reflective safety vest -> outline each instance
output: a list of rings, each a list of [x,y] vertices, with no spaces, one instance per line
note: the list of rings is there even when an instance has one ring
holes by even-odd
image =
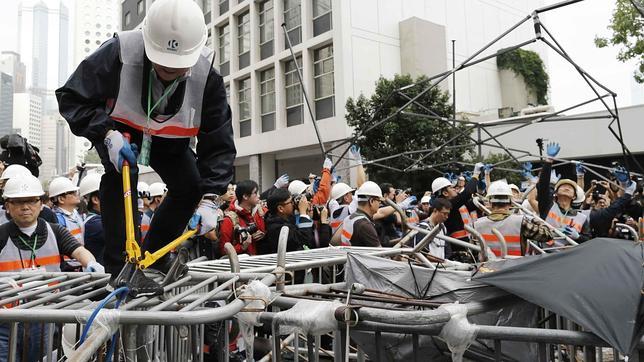
[[[407,223],[414,225],[417,225],[420,221],[420,219],[418,213],[414,210],[408,210],[406,211],[407,217]]]
[[[470,212],[467,207],[464,205],[459,208],[459,213],[464,225],[473,226],[474,222],[477,220],[478,216],[475,210]],[[464,229],[455,231],[450,234],[450,236],[457,239],[461,239],[469,236],[470,234]]]
[[[341,227],[342,227],[343,222],[349,215],[349,205],[340,205],[339,209],[336,209],[333,214],[337,214],[337,216],[333,215],[331,215],[330,221],[330,225],[332,229],[332,235],[336,233],[337,230]],[[339,212],[338,214],[338,210],[342,210]]]
[[[154,214],[153,210],[148,209],[143,213],[140,224],[141,238],[141,244],[150,229],[151,220]]]
[[[1,225],[9,221],[7,215],[7,213],[4,207],[0,207],[0,225]]]
[[[5,246],[0,252],[0,272],[18,272],[28,270],[33,267],[38,268],[44,267],[49,272],[60,272],[61,258],[55,235],[51,226],[47,223],[47,239],[43,245],[36,250],[35,257],[32,264],[31,254],[31,250],[23,250],[18,248],[9,237]]]
[[[521,228],[524,215],[511,214],[503,220],[498,221],[494,221],[487,217],[483,217],[479,219],[474,223],[474,227],[482,236],[486,242],[488,247],[493,251],[496,256],[501,256],[501,244],[496,236],[492,231],[492,228],[497,229],[505,239],[507,248],[507,255],[521,256]]]
[[[141,30],[118,32],[122,66],[120,76],[119,90],[117,98],[108,100],[107,105],[107,111],[111,118],[118,122],[125,124],[135,129],[143,131],[147,129],[151,135],[167,138],[184,138],[193,137],[198,134],[201,121],[202,105],[206,82],[211,68],[211,63],[209,59],[211,52],[207,47],[203,47],[199,61],[190,69],[190,75],[185,81],[185,92],[182,105],[176,114],[152,116],[148,125],[147,118],[147,109],[144,109],[141,103],[141,94],[147,95],[147,84],[143,90],[144,70],[144,44]]]
[[[343,245],[350,246],[351,244],[351,239],[353,235],[354,229],[354,225],[356,221],[362,219],[366,219],[367,217],[363,215],[359,214],[353,214],[345,219],[343,223],[343,227],[341,235],[341,240]]]
[[[84,246],[84,222],[82,217],[76,209],[70,213],[58,207],[54,207],[53,211],[54,211],[57,217],[57,220],[60,225],[68,229],[71,234]]]
[[[563,213],[557,203],[553,203],[545,221],[556,228],[561,228],[565,226],[570,226],[574,228],[579,232],[581,232],[586,221],[587,217],[584,213],[580,212],[574,212],[574,215],[568,215],[568,213]]]
[[[425,249],[432,255],[444,259],[445,257],[445,241],[436,237],[428,243]],[[424,222],[419,223],[419,227],[423,228],[428,230],[433,229],[433,225],[426,221],[422,221]],[[446,230],[444,225],[440,223],[441,227],[437,235],[446,235]],[[416,247],[416,241],[419,241],[423,238],[418,238],[414,240],[414,247]]]

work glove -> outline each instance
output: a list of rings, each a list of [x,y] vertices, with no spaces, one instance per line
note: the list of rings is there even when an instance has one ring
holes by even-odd
[[[132,168],[136,168],[137,162],[137,156],[138,150],[136,144],[130,144],[120,132],[115,130],[109,130],[105,137],[104,143],[107,148],[110,161],[119,173],[122,171],[123,162],[127,161]]]
[[[580,235],[578,231],[574,228],[570,226],[565,226],[562,230],[563,233],[567,236],[574,240],[578,239]]]
[[[332,182],[336,183],[340,182],[341,178],[341,176],[337,175],[334,171],[332,174]]]
[[[483,170],[487,173],[491,172],[494,168],[494,165],[492,164],[486,164],[483,166]]]
[[[480,193],[485,193],[486,189],[486,183],[484,179],[480,179],[477,184],[477,189],[479,192]]]
[[[288,174],[284,174],[277,178],[274,184],[275,187],[279,189],[280,188],[284,188],[288,186],[289,182],[289,178]]]
[[[629,176],[628,172],[624,167],[620,166],[617,167],[610,171],[618,181],[623,185],[627,185],[627,184],[629,180]]]
[[[189,223],[189,229],[195,229],[200,225],[198,235],[203,235],[207,233],[216,228],[219,220],[218,205],[211,200],[202,199],[199,204]]]
[[[351,146],[349,151],[352,158],[356,164],[362,164],[362,159],[360,151],[360,147],[359,147],[355,144]]]
[[[481,162],[477,162],[474,167],[473,174],[474,177],[478,178],[479,174],[480,175],[482,168],[483,170],[484,164]]]
[[[316,178],[313,182],[312,186],[312,190],[313,194],[316,194],[319,188],[319,187],[321,180],[320,178]]]
[[[550,181],[551,184],[555,184],[560,180],[561,176],[562,175],[558,175],[555,170],[551,170],[551,174]]]
[[[413,203],[417,200],[416,196],[412,196],[414,195],[407,197],[407,198],[398,204],[398,205],[401,209],[406,210],[410,208],[412,203]]]
[[[584,176],[586,172],[582,162],[580,161],[573,161],[575,164],[576,175],[579,176]]]
[[[323,165],[323,169],[326,169],[331,170],[333,166],[333,162],[328,158],[329,157],[325,158]]]
[[[469,182],[472,178],[472,172],[470,171],[466,171],[462,174],[466,181],[467,182]]]
[[[628,194],[632,196],[634,195],[637,185],[637,183],[633,181],[629,181],[629,182],[624,188],[625,195],[626,194]]]
[[[548,143],[546,147],[546,153],[548,157],[553,158],[557,156],[560,150],[560,146],[558,143],[550,142],[552,143]]]
[[[444,173],[444,177],[449,180],[452,184],[455,184],[457,179],[457,177],[452,173]]]
[[[101,264],[96,261],[92,261],[88,263],[85,269],[86,272],[92,272],[104,274],[105,272],[105,268]]]

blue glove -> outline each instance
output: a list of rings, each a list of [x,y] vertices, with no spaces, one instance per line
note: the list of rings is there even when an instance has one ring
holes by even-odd
[[[572,227],[568,226],[565,226],[562,231],[565,235],[569,236],[571,239],[575,240],[579,238],[580,236],[580,235],[576,229]]]
[[[483,166],[483,170],[487,173],[488,173],[494,169],[494,165],[492,164],[486,164]]]
[[[553,158],[557,156],[560,150],[560,146],[558,143],[550,142],[552,143],[548,143],[546,147],[546,153],[548,157]]]
[[[450,182],[454,183],[455,179],[455,175],[452,173],[444,173],[444,177],[450,181]]]
[[[579,161],[575,161],[575,165],[576,173],[577,176],[583,176],[585,173],[586,172],[582,162]]]
[[[477,185],[478,191],[479,189],[482,193],[485,189],[486,191],[486,183],[484,179],[482,179],[478,181]]]
[[[472,173],[471,171],[467,171],[463,173],[464,179],[465,177],[466,182],[469,182],[472,178]]]
[[[321,179],[317,178],[313,181],[312,190],[314,195],[317,191],[319,187]]]
[[[127,161],[132,168],[136,168],[137,164],[137,156],[138,150],[136,146],[129,143],[119,131],[111,130],[105,135],[104,143],[107,149],[110,161],[119,173],[122,171],[123,162]]]
[[[532,171],[533,166],[531,162],[530,163],[529,161],[522,164],[522,167],[525,173],[526,172],[531,173]]]
[[[349,151],[354,161],[358,164],[362,164],[362,157],[360,151],[360,147],[359,147],[355,144],[351,146]]]
[[[408,209],[412,206],[411,204],[415,202],[417,200],[416,196],[412,196],[414,195],[407,197],[407,198],[398,204],[400,208],[404,210]]]
[[[629,174],[627,170],[623,167],[621,166],[617,166],[619,167],[614,168],[611,172],[615,177],[621,184],[626,184],[629,180]]]

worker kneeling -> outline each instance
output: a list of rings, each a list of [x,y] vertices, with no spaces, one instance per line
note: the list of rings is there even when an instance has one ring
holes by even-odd
[[[528,250],[527,241],[532,240],[542,244],[552,239],[550,229],[545,225],[523,215],[515,214],[510,210],[513,193],[511,188],[505,181],[496,181],[492,182],[488,190],[488,196],[491,206],[491,215],[480,218],[474,223],[474,228],[480,233],[487,243],[487,245],[496,256],[502,256],[501,250],[502,246],[498,237],[494,234],[493,229],[496,229],[503,237],[506,243],[508,255],[517,256],[525,255]]]
[[[36,177],[28,175],[14,177],[7,181],[3,195],[7,211],[11,217],[10,221],[0,226],[0,272],[20,272],[24,271],[45,272],[61,272],[61,255],[66,255],[79,261],[87,271],[104,273],[104,268],[95,259],[65,227],[57,224],[51,224],[39,218],[41,207],[41,198],[44,194],[41,183]],[[25,326],[21,322],[18,326],[18,336],[30,336],[26,338],[18,338],[18,343],[16,360],[25,360],[32,361],[39,360],[43,353],[41,347],[45,346],[49,337],[46,332],[45,325],[36,323]],[[0,323],[0,361],[7,361],[10,330],[8,325]],[[9,308],[16,305],[4,305],[3,308]],[[22,356],[23,350],[28,355]]]

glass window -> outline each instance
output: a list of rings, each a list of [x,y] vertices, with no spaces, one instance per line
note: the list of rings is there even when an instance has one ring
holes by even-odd
[[[239,81],[238,99],[239,107],[239,120],[242,121],[250,118],[251,111],[250,110],[251,101],[250,86],[250,77]]]
[[[330,117],[334,115],[334,76],[333,53],[333,46],[330,45],[314,51],[314,71],[315,93],[316,119],[322,119]]]
[[[222,15],[228,11],[229,9],[229,0],[219,0],[219,14]]]
[[[260,86],[261,108],[261,114],[264,115],[275,111],[275,79],[274,68],[271,68],[264,71],[260,72]]]
[[[219,48],[220,64],[222,64],[229,61],[230,57],[230,53],[229,24],[227,24],[219,28]]]
[[[331,0],[313,0],[313,17],[314,19],[331,12],[332,9]]]
[[[126,26],[130,24],[131,20],[131,16],[130,12],[126,12],[124,21]]]
[[[238,45],[239,55],[250,51],[250,16],[249,12],[245,12],[247,13],[241,14],[238,18]]]
[[[290,60],[285,63],[285,79],[286,101],[287,126],[293,126],[303,123],[302,110],[303,99],[302,92],[297,73],[296,63],[292,60]],[[301,66],[301,57],[297,57],[297,64]]]
[[[259,19],[260,41],[260,45],[272,40],[273,40],[274,32],[273,4],[273,0],[268,0],[259,4]]]
[[[284,0],[284,22],[286,26],[286,30],[288,31],[292,30],[301,26],[301,13],[300,6],[301,8],[300,0]]]
[[[142,14],[144,11],[144,2],[143,0],[139,0],[137,3],[137,12],[138,14]]]

